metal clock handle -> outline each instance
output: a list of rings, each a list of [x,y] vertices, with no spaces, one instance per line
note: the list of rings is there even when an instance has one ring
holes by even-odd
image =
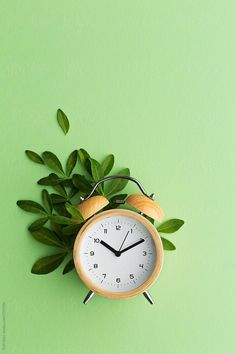
[[[147,197],[153,200],[154,200],[154,194],[148,195],[145,191],[143,187],[139,181],[135,178],[130,176],[122,175],[111,175],[113,176],[108,176],[101,179],[97,181],[93,187],[93,188],[89,194],[84,198],[81,200],[86,200],[90,198],[93,194],[97,188],[100,184],[109,180],[118,179],[126,179],[131,181],[135,183],[139,188],[142,193],[143,194]]]

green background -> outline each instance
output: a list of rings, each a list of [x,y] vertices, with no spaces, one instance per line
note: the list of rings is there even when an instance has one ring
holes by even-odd
[[[6,307],[6,353],[43,354],[144,354],[232,354],[236,353],[235,333],[236,299],[235,268],[235,183],[236,47],[235,0],[163,1],[150,0],[90,1],[34,1],[0,0],[0,49],[1,192],[1,298]],[[129,166],[133,176],[141,180],[148,192],[155,192],[167,218],[175,217],[184,219],[186,223],[179,232],[170,236],[177,247],[176,252],[166,252],[163,273],[150,291],[156,302],[152,307],[141,297],[120,301],[107,300],[97,296],[86,307],[81,303],[87,291],[74,272],[61,276],[62,267],[48,276],[37,276],[30,273],[31,264],[38,258],[54,251],[48,247],[38,243],[27,233],[27,225],[35,218],[15,206],[16,199],[28,199],[40,200],[40,188],[35,182],[49,172],[42,166],[34,164],[25,157],[24,149],[39,151],[52,150],[64,161],[72,149],[84,147],[97,159],[101,159],[108,153],[115,153],[117,170]],[[60,107],[67,113],[72,127],[66,138],[56,123],[56,110]],[[128,192],[136,192],[135,186],[129,185]]]

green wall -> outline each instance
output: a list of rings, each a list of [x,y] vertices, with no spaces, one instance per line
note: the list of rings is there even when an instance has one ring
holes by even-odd
[[[34,1],[0,0],[0,44],[1,196],[1,300],[5,305],[6,331],[6,353],[13,354],[212,354],[236,354],[235,331],[236,306],[235,259],[235,191],[236,47],[235,0],[161,1],[152,0]],[[139,178],[150,193],[154,191],[168,218],[177,217],[187,221],[182,229],[171,237],[177,248],[176,252],[166,252],[163,272],[150,292],[157,302],[152,307],[141,297],[123,301],[114,301],[96,297],[86,307],[81,302],[87,291],[74,272],[61,276],[61,268],[47,276],[35,276],[30,273],[31,266],[36,259],[53,251],[31,239],[26,226],[35,218],[15,206],[16,199],[40,199],[40,187],[33,182],[46,175],[44,168],[26,159],[24,149],[32,149],[39,152],[47,149],[56,152],[63,160],[74,148],[85,147],[95,158],[100,159],[108,153],[115,153],[117,169],[130,166],[133,176]],[[57,125],[55,113],[59,106],[66,112],[71,122],[71,132],[65,137]],[[130,185],[127,191],[136,192],[135,186]]]

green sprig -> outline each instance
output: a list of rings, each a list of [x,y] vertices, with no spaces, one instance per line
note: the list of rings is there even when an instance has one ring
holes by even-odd
[[[61,265],[68,254],[70,257],[63,269],[63,274],[66,274],[74,268],[73,258],[71,254],[76,237],[79,231],[85,222],[77,207],[80,198],[90,193],[96,181],[110,174],[114,166],[115,159],[113,154],[108,155],[100,162],[90,155],[83,147],[72,151],[68,156],[64,169],[61,162],[55,153],[47,150],[43,152],[41,156],[37,153],[31,150],[25,150],[26,156],[35,163],[43,165],[51,170],[51,173],[45,177],[40,178],[37,183],[43,187],[41,198],[43,204],[30,200],[18,200],[17,205],[24,211],[39,215],[39,218],[35,220],[29,225],[28,229],[33,239],[47,246],[57,248],[61,252],[46,256],[36,261],[30,271],[35,274],[47,274],[53,271]],[[102,210],[118,208],[120,204],[125,203],[127,195],[122,192],[127,185],[128,180],[120,179],[101,184],[94,193],[106,196],[109,200],[109,205]],[[183,220],[177,219],[172,219],[164,222],[156,228],[161,233],[174,233],[184,224]],[[57,121],[65,135],[69,132],[70,125],[68,118],[62,110],[58,108],[57,115]],[[167,239],[161,237],[164,250],[175,250],[175,245]],[[120,175],[130,176],[130,171],[127,167],[115,174]]]

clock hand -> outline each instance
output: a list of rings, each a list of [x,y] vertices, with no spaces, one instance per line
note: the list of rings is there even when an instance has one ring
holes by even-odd
[[[140,239],[140,240],[133,244],[120,251],[120,253],[122,253],[140,244],[144,242],[145,240],[144,239]]]
[[[120,247],[118,252],[121,252],[122,247],[129,233],[129,231],[128,231]]]
[[[120,252],[115,250],[115,249],[108,244],[102,240],[101,239],[100,244],[101,244],[111,251],[118,257],[120,256]]]

